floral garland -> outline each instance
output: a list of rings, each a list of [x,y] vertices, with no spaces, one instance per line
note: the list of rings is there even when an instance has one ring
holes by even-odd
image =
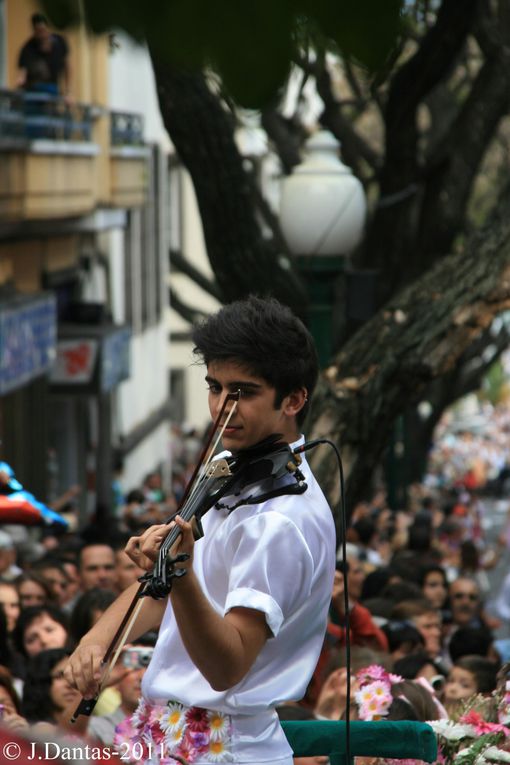
[[[510,763],[510,725],[510,682],[505,678],[490,698],[476,695],[467,700],[457,719],[429,721],[429,725],[433,728],[438,738],[439,754],[437,762],[441,765],[488,765],[492,763]]]
[[[219,712],[197,707],[189,707],[171,700],[165,705],[153,705],[142,699],[134,713],[116,726],[114,742],[123,760],[141,765],[151,765],[155,762],[165,765],[173,765],[177,762],[193,763],[198,759],[213,763],[229,762],[233,760],[231,749],[232,726],[230,717]]]
[[[379,720],[387,715],[394,698],[391,692],[391,685],[403,681],[400,676],[389,673],[382,667],[378,665],[372,665],[359,671],[356,676],[359,688],[355,695],[355,699],[358,706],[358,712],[360,720],[369,721]]]

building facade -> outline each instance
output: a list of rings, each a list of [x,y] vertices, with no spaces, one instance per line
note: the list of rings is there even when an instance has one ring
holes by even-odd
[[[138,486],[148,472],[167,469],[169,416],[168,365],[166,315],[166,279],[168,256],[168,141],[160,120],[151,67],[146,51],[123,38],[90,37],[83,26],[65,33],[69,47],[72,76],[70,100],[16,88],[18,51],[31,33],[30,16],[39,9],[34,0],[0,0],[0,190],[0,458],[11,464],[22,483],[49,502],[75,484],[83,488],[79,496],[80,524],[86,524],[95,514],[103,518],[112,512],[112,481],[115,474],[125,490]]]

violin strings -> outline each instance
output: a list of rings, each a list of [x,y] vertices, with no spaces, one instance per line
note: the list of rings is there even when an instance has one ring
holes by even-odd
[[[233,400],[233,405],[227,416],[225,421],[218,433],[216,439],[210,449],[202,464],[199,472],[193,484],[190,488],[187,496],[182,507],[178,510],[179,516],[183,511],[186,502],[194,501],[197,492],[201,487],[203,480],[207,478],[206,473],[214,457],[218,445],[237,407],[240,394],[240,390],[235,393],[230,394],[226,397],[217,420],[218,423],[222,416],[229,400]],[[217,426],[213,431],[213,435],[217,428]]]

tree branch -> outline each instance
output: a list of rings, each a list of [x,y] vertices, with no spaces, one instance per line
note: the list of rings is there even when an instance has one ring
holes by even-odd
[[[320,116],[321,123],[335,135],[342,145],[342,152],[347,164],[353,168],[357,175],[361,175],[360,158],[364,160],[375,173],[381,168],[381,159],[376,151],[371,148],[367,142],[363,140],[353,127],[351,121],[346,119],[342,113],[340,104],[335,98],[332,91],[331,77],[326,65],[316,68],[316,80],[318,92],[324,103],[324,110]]]
[[[386,446],[395,419],[410,402],[417,401],[431,383],[454,368],[468,348],[492,322],[499,313],[510,308],[510,188],[507,187],[489,224],[472,238],[463,252],[446,257],[421,279],[401,292],[348,342],[324,376],[321,387],[312,403],[312,438],[331,438],[341,448],[348,478],[347,493],[350,506],[360,498]],[[338,506],[339,490],[332,457],[322,454],[319,459],[312,454],[311,461],[333,504]]]
[[[174,310],[186,321],[193,324],[208,317],[207,314],[195,308],[190,306],[183,302],[171,287],[168,291],[170,307]]]
[[[216,299],[221,303],[225,302],[220,289],[216,282],[210,280],[196,268],[177,250],[169,250],[169,258],[171,266],[187,276],[202,289]]]

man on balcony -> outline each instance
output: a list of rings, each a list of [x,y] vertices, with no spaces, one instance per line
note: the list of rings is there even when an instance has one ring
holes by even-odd
[[[19,75],[16,86],[25,88],[26,90],[39,91],[55,95],[59,95],[59,86],[62,82],[62,94],[67,100],[70,95],[70,82],[69,47],[64,37],[50,31],[46,17],[39,13],[34,13],[31,18],[33,34],[22,47],[18,60]]]

